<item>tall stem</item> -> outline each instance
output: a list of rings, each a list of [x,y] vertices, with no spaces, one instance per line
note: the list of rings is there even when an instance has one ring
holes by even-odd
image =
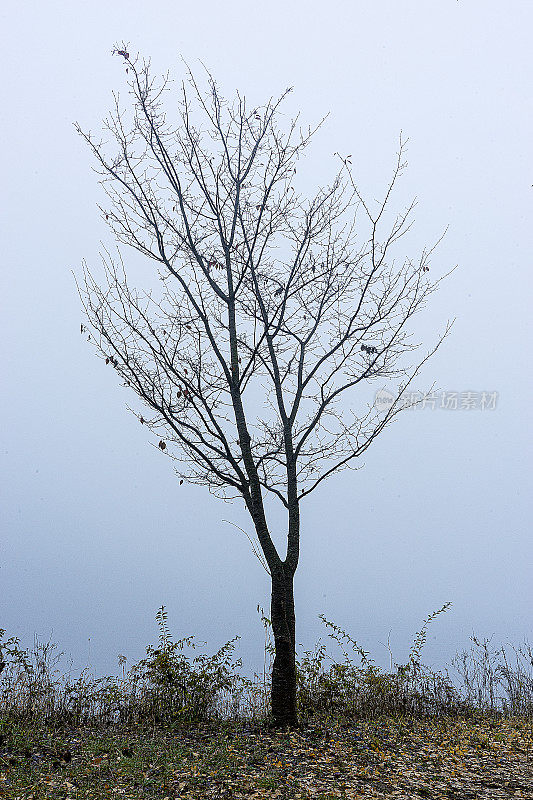
[[[295,622],[293,586],[293,576],[283,568],[272,573],[271,617],[275,649],[275,655],[272,672],[272,678],[271,699],[273,724],[277,727],[294,727],[298,724],[296,700]]]

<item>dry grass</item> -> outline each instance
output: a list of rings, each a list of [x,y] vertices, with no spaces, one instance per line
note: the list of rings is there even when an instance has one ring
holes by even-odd
[[[269,711],[268,665],[264,676],[249,679],[240,673],[241,661],[233,659],[237,636],[211,656],[199,652],[193,637],[172,641],[164,606],[158,611],[159,647],[147,646],[145,658],[118,677],[95,678],[86,670],[77,678],[61,674],[59,667],[62,655],[55,644],[36,642],[32,650],[23,650],[15,637],[4,641],[5,631],[0,632],[0,720],[24,723],[39,719],[43,724],[61,726],[97,726],[147,724],[171,726],[188,722],[227,720],[254,722],[266,721]],[[324,618],[330,637],[342,648],[343,660],[334,661],[323,644],[301,655],[298,666],[298,698],[300,717],[305,722],[323,717],[347,720],[388,716],[412,716],[420,718],[480,715],[531,718],[533,714],[533,653],[529,645],[511,649],[491,648],[490,641],[473,638],[471,649],[455,657],[451,663],[457,677],[453,681],[448,671],[435,671],[423,666],[420,660],[428,626],[437,615],[447,611],[447,604],[427,618],[415,638],[407,663],[387,672],[383,671],[349,634]],[[271,658],[273,649],[269,636],[269,620],[262,616],[266,634],[265,656]]]

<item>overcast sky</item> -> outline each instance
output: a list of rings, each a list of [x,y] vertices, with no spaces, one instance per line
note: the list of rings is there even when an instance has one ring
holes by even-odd
[[[409,138],[408,169],[393,205],[417,195],[416,225],[408,241],[414,255],[449,229],[432,262],[436,275],[457,266],[428,307],[418,330],[429,348],[450,318],[457,318],[451,335],[425,369],[417,385],[423,390],[435,382],[442,392],[475,392],[477,408],[407,410],[365,453],[363,469],[334,478],[303,504],[301,558],[296,580],[297,640],[309,649],[325,631],[316,616],[321,613],[346,629],[384,665],[388,664],[387,636],[396,662],[402,661],[425,616],[450,600],[454,607],[431,628],[424,660],[441,666],[467,644],[471,633],[517,644],[532,635],[530,462],[532,386],[530,361],[533,173],[531,93],[533,10],[522,0],[399,0],[253,3],[230,0],[224,2],[26,2],[1,6],[2,140],[1,298],[2,308],[0,627],[28,643],[52,636],[81,668],[89,662],[99,675],[115,671],[119,652],[135,662],[156,638],[155,613],[165,603],[173,634],[207,640],[210,652],[238,633],[244,662],[252,669],[262,666],[262,630],[256,606],[269,607],[268,577],[254,557],[246,538],[225,519],[251,530],[240,504],[226,505],[199,487],[179,486],[170,464],[125,406],[134,401],[79,333],[82,314],[72,272],[79,273],[82,259],[98,269],[100,244],[113,245],[96,205],[102,198],[90,155],[71,123],[96,131],[112,103],[112,90],[126,91],[124,64],[110,53],[116,41],[128,41],[130,50],[152,58],[153,71],[184,78],[183,58],[195,69],[205,62],[228,98],[238,89],[257,105],[293,86],[284,111],[312,124],[330,113],[299,169],[310,191],[329,180],[338,168],[334,152],[351,153],[354,172],[366,196],[380,198],[393,167],[400,131]],[[495,407],[480,408],[482,393],[497,393]]]

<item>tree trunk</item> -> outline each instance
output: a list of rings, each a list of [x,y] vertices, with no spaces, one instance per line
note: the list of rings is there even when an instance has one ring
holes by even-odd
[[[298,723],[296,701],[295,628],[295,621],[293,587],[293,575],[287,576],[283,569],[278,575],[272,575],[271,618],[275,649],[275,655],[272,672],[271,702],[272,708],[272,719],[275,727],[296,727]]]

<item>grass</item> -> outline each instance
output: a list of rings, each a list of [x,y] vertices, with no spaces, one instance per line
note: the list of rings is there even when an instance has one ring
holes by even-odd
[[[447,672],[431,671],[420,663],[428,625],[446,606],[428,617],[415,639],[407,663],[385,673],[348,633],[323,618],[330,637],[340,646],[343,660],[332,660],[323,644],[300,656],[298,668],[298,698],[301,727],[295,731],[276,732],[268,726],[268,683],[264,676],[249,679],[240,674],[241,662],[234,659],[235,639],[210,656],[200,653],[193,638],[172,641],[164,608],[158,612],[159,646],[147,648],[146,657],[121,676],[97,679],[84,672],[77,679],[60,674],[60,653],[55,645],[36,642],[32,651],[22,650],[17,639],[0,636],[0,798],[123,798],[277,797],[281,798],[386,797],[533,797],[532,721],[533,715],[533,655],[528,645],[508,652],[473,637],[471,650],[454,658],[455,682]],[[267,635],[266,652],[270,657],[269,620],[262,616]]]

